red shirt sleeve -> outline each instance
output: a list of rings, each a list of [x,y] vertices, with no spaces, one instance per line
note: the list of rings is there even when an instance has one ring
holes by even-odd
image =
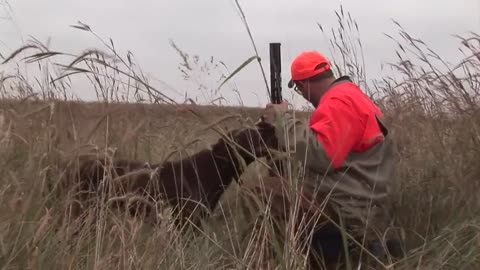
[[[363,132],[362,121],[351,105],[348,100],[343,100],[336,97],[325,99],[313,114],[310,123],[310,128],[317,133],[317,138],[322,143],[327,154],[330,158],[335,169],[336,169],[342,166],[348,154],[361,139]]]

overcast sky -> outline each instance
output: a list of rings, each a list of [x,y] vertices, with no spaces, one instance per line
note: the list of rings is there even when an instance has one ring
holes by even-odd
[[[139,0],[135,1],[115,0],[85,0],[81,1],[63,0],[9,0],[13,13],[14,24],[10,20],[0,19],[0,53],[7,55],[31,35],[42,41],[51,38],[51,49],[77,53],[92,46],[102,48],[100,43],[87,33],[69,27],[79,21],[89,25],[102,37],[111,38],[122,51],[131,50],[144,71],[155,79],[163,81],[174,88],[179,93],[165,92],[173,98],[181,101],[186,90],[191,97],[199,94],[194,83],[183,82],[178,68],[181,58],[170,45],[169,40],[174,40],[181,49],[192,55],[196,54],[207,61],[211,56],[226,63],[230,72],[255,53],[233,0],[213,0],[191,1],[184,0],[164,1]],[[290,63],[300,51],[315,49],[328,54],[329,45],[319,29],[317,23],[328,29],[337,25],[334,11],[342,4],[358,23],[365,54],[369,78],[379,77],[381,62],[394,60],[395,44],[385,37],[383,33],[396,34],[396,28],[390,19],[398,20],[411,35],[421,38],[443,57],[453,61],[459,56],[458,43],[453,34],[465,35],[470,31],[480,33],[480,0],[405,0],[401,1],[359,0],[332,1],[308,0],[244,0],[240,1],[250,26],[269,79],[268,42],[282,42],[284,97],[291,98],[290,90],[285,86],[289,76]],[[266,88],[257,62],[251,64],[234,79],[246,105],[263,106],[267,101]],[[237,103],[230,85],[222,90],[224,95],[232,99],[231,103]],[[87,98],[92,96],[91,91],[80,95]],[[210,80],[202,75],[199,80]],[[158,81],[151,81],[157,86],[161,86]]]

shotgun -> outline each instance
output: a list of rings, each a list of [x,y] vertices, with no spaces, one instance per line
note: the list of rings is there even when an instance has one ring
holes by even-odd
[[[270,43],[270,82],[271,88],[270,97],[271,103],[276,104],[280,104],[282,101],[282,92],[281,69],[281,56],[280,49],[281,43]]]
[[[281,54],[280,49],[281,43],[270,43],[270,80],[271,90],[270,95],[271,103],[276,104],[280,104],[282,101],[282,91],[281,68]],[[276,163],[275,167],[277,168],[280,175],[286,175],[285,164],[282,162]],[[281,148],[276,150],[282,150]]]

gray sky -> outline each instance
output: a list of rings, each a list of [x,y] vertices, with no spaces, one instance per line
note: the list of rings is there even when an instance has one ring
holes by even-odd
[[[196,83],[183,81],[177,67],[181,60],[168,41],[173,39],[181,49],[192,55],[196,54],[207,61],[211,56],[226,63],[230,71],[254,54],[253,49],[233,0],[216,0],[188,1],[184,0],[164,1],[86,0],[82,1],[62,0],[37,1],[33,0],[8,1],[13,11],[15,26],[9,20],[0,20],[0,53],[7,54],[22,44],[22,38],[27,39],[29,34],[44,42],[51,37],[51,49],[78,53],[90,47],[101,47],[100,43],[87,33],[76,30],[68,26],[80,21],[90,25],[101,37],[111,37],[121,51],[132,50],[143,71],[175,88],[182,95],[166,92],[172,98],[182,100],[186,90],[193,97],[200,94],[196,87]],[[290,99],[291,93],[286,84],[289,78],[290,63],[300,51],[315,49],[328,54],[328,42],[317,27],[318,22],[326,29],[337,26],[335,12],[343,4],[345,11],[349,11],[358,23],[363,44],[369,79],[380,76],[380,64],[395,59],[395,44],[385,37],[383,33],[395,35],[397,31],[391,19],[398,21],[412,35],[421,38],[447,60],[455,61],[459,57],[458,42],[452,34],[464,35],[469,31],[480,32],[480,0],[461,0],[457,1],[435,0],[409,0],[397,1],[363,0],[327,1],[299,0],[295,1],[277,0],[242,0],[241,4],[255,39],[268,78],[268,42],[282,42],[284,97]],[[254,62],[236,76],[235,81],[245,105],[263,106],[267,100],[265,86],[258,64]],[[222,90],[223,95],[231,99],[231,103],[237,103],[236,94],[232,93],[231,84]],[[199,80],[212,83],[212,78],[197,73]],[[88,98],[93,95],[92,90],[82,91],[81,96]],[[156,81],[151,81],[155,86],[162,86]],[[296,95],[295,100],[301,99]]]

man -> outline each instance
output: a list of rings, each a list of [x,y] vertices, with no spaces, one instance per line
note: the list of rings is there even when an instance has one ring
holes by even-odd
[[[318,205],[322,205],[326,199],[327,204],[334,209],[343,222],[349,234],[359,243],[363,243],[375,255],[381,256],[385,246],[381,244],[387,229],[390,225],[389,210],[389,193],[395,165],[392,150],[392,140],[384,123],[382,112],[366,94],[346,76],[335,78],[328,59],[319,52],[307,51],[296,57],[291,66],[291,79],[288,84],[288,88],[293,88],[316,108],[307,124],[295,118],[288,111],[288,103],[276,104],[268,104],[262,119],[273,125],[281,145],[292,152],[295,160],[301,162],[303,169],[302,191],[306,197],[310,198]],[[313,248],[327,253],[333,249],[333,242],[329,243],[327,247],[321,245],[331,239],[332,235],[318,233],[313,236]],[[338,236],[336,240],[343,241]]]

